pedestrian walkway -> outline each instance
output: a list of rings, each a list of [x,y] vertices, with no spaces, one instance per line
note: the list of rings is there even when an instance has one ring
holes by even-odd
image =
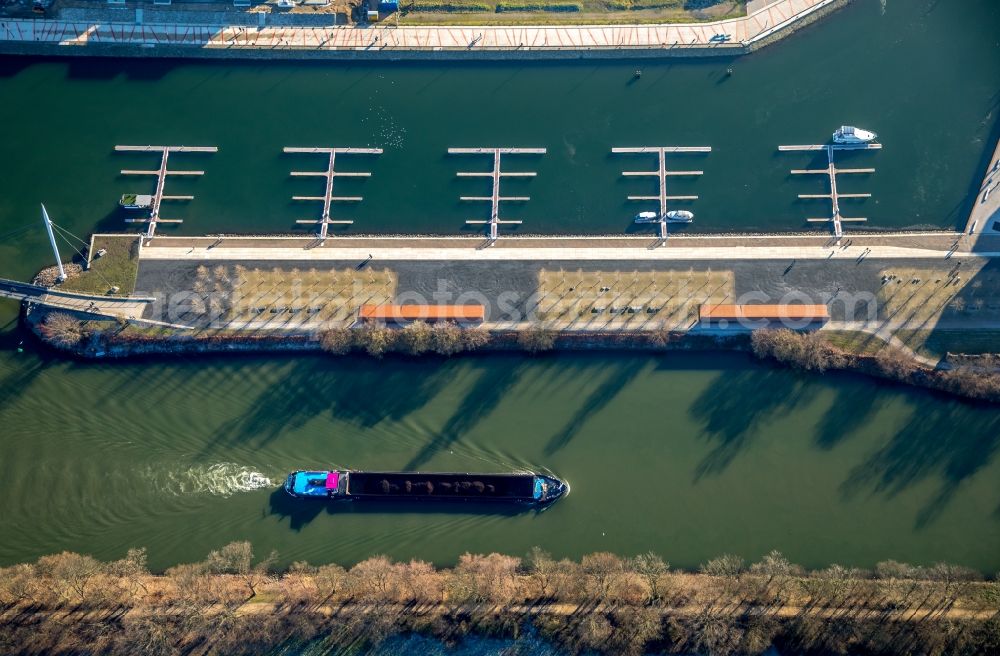
[[[400,51],[515,51],[664,49],[713,48],[722,52],[742,50],[785,29],[793,23],[842,0],[778,0],[744,17],[707,23],[648,25],[528,26],[408,26],[377,25],[361,28],[353,26],[263,26],[257,27],[190,24],[142,24],[99,21],[81,22],[41,19],[9,19],[0,23],[0,41],[49,44],[71,47],[82,47],[93,44],[143,47],[148,48],[182,46],[224,50],[249,50],[368,51],[374,53]]]
[[[436,247],[378,247],[356,248],[349,245],[322,248],[272,247],[229,247],[224,244],[188,247],[158,246],[153,242],[142,250],[140,260],[215,261],[362,261],[371,258],[377,263],[387,261],[630,261],[745,260],[843,260],[921,258],[944,261],[950,254],[939,250],[893,246],[869,247],[859,254],[858,249],[800,246],[677,247],[668,249],[637,249],[594,247],[566,247],[506,248],[502,241],[489,249],[460,249]],[[974,254],[955,252],[950,257],[972,257],[987,258],[1000,257],[1000,252],[978,252]]]
[[[141,297],[101,296],[71,292],[10,280],[0,279],[0,296],[21,301],[26,301],[51,308],[75,311],[108,318],[130,318],[140,316],[148,304],[156,300],[151,297]]]

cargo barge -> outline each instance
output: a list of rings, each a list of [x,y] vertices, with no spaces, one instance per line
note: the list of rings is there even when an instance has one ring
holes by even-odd
[[[320,471],[295,471],[288,476],[284,486],[285,491],[293,497],[333,500],[356,500],[471,501],[497,503],[515,503],[538,506],[551,504],[569,491],[567,484],[554,477],[530,472],[497,474],[471,473],[378,472],[346,470],[324,470]]]

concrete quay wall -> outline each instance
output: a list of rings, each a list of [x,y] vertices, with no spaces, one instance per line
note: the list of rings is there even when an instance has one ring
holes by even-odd
[[[779,0],[745,17],[712,23],[665,25],[381,27],[252,26],[184,23],[141,24],[121,22],[6,19],[0,26],[0,54],[63,56],[153,57],[239,59],[389,61],[418,60],[428,61],[622,59],[733,57],[747,54],[778,40],[846,5],[851,0]],[[728,42],[711,41],[720,34],[731,35]]]

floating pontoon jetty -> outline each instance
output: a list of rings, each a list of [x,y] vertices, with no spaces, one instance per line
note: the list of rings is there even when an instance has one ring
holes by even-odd
[[[695,176],[704,174],[703,170],[675,171],[669,171],[666,167],[666,153],[706,153],[711,152],[711,147],[704,146],[697,147],[659,146],[657,147],[628,147],[612,148],[612,153],[619,154],[639,154],[656,153],[658,157],[658,171],[623,171],[622,176],[657,176],[659,185],[657,196],[646,196],[630,195],[627,199],[635,201],[659,201],[659,214],[660,240],[665,241],[668,235],[667,228],[667,200],[674,200],[692,201],[697,199],[698,195],[690,195],[668,196],[666,186],[666,176]]]
[[[121,170],[121,175],[152,175],[157,176],[156,188],[152,198],[150,213],[147,218],[128,218],[126,222],[138,222],[149,223],[145,236],[150,239],[154,236],[157,222],[181,223],[181,219],[165,219],[159,216],[161,201],[166,200],[192,200],[194,196],[168,196],[164,194],[165,183],[167,175],[174,175],[197,176],[204,175],[204,171],[168,170],[168,161],[170,153],[185,152],[203,152],[214,153],[218,151],[218,147],[166,146],[149,146],[115,145],[115,152],[158,152],[162,155],[159,170]]]
[[[468,201],[485,201],[491,203],[491,214],[489,220],[467,220],[466,224],[489,224],[489,239],[492,244],[498,239],[498,230],[499,224],[522,224],[521,220],[500,220],[499,215],[499,202],[504,201],[529,201],[530,197],[500,197],[500,183],[501,177],[536,177],[536,172],[501,172],[501,154],[546,154],[546,148],[448,148],[448,154],[492,154],[494,162],[493,170],[489,172],[458,172],[457,177],[492,177],[492,193],[490,197],[461,196],[459,200]]]
[[[326,171],[291,171],[291,177],[324,177],[326,181],[324,196],[293,196],[292,199],[298,201],[321,201],[323,205],[322,216],[320,220],[302,219],[295,222],[302,224],[320,224],[319,240],[325,240],[328,235],[329,225],[334,224],[352,224],[353,220],[334,220],[331,216],[331,202],[359,202],[364,199],[359,196],[345,196],[337,197],[333,196],[333,185],[335,177],[371,177],[371,172],[339,172],[335,170],[336,156],[340,154],[380,154],[384,151],[380,148],[348,148],[300,147],[285,147],[282,152],[289,153],[326,154],[328,158],[328,165]]]
[[[867,174],[874,173],[875,168],[836,168],[834,161],[834,151],[845,150],[880,150],[883,145],[876,143],[863,144],[787,145],[780,145],[778,150],[784,152],[799,151],[826,151],[829,166],[825,169],[794,169],[790,171],[794,175],[803,175],[815,174],[828,176],[830,184],[830,194],[798,194],[800,199],[830,199],[832,203],[832,213],[830,218],[807,218],[808,222],[832,222],[834,230],[835,237],[839,239],[843,236],[842,222],[865,222],[868,218],[860,217],[842,217],[839,202],[839,198],[871,198],[871,193],[838,193],[836,174]]]

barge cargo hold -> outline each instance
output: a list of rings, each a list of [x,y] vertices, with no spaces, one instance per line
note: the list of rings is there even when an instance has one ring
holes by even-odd
[[[355,500],[471,501],[495,503],[516,503],[541,506],[554,502],[568,491],[568,487],[563,481],[551,476],[528,472],[499,474],[471,473],[375,472],[346,470],[324,470],[320,471],[295,471],[287,477],[284,488],[289,495],[298,498],[316,498],[332,500]]]

